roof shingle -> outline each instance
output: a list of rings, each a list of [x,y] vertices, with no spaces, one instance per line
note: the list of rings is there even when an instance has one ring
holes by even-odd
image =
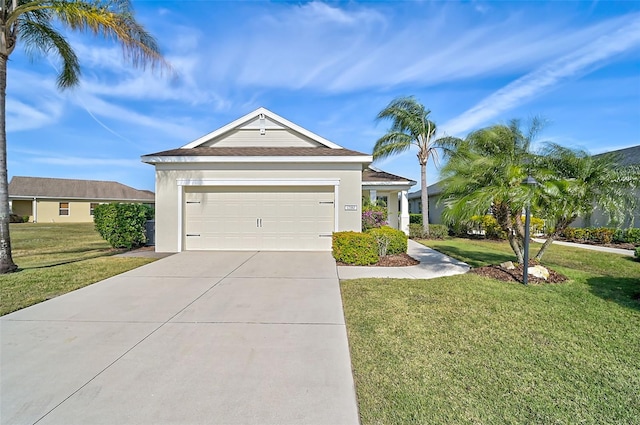
[[[333,157],[348,156],[369,156],[367,154],[347,149],[337,149],[318,147],[197,147],[188,149],[181,148],[164,151],[151,154],[144,156],[209,156],[213,157],[228,156],[237,157],[245,156],[249,157],[264,156],[272,156],[276,157],[287,156],[303,156],[307,157],[320,156],[329,156]]]
[[[72,179],[29,177],[14,176],[9,184],[9,197],[39,197],[56,198],[125,201],[155,202],[155,195],[153,192],[145,190],[138,190],[120,183],[111,181],[80,180]]]

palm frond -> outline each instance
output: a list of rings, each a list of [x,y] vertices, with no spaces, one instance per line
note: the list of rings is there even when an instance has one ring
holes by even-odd
[[[22,39],[25,43],[28,53],[38,52],[46,55],[52,52],[58,55],[62,63],[62,68],[58,75],[57,83],[59,87],[71,87],[78,83],[81,71],[78,58],[72,48],[63,36],[58,32],[47,22],[43,19],[33,20],[28,18],[20,21],[18,25]]]

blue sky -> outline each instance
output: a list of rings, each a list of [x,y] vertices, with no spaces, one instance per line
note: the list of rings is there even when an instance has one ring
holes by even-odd
[[[28,57],[20,45],[9,60],[7,116],[9,175],[115,180],[140,189],[154,189],[154,167],[140,162],[141,155],[179,147],[257,108],[262,106],[346,148],[370,153],[376,139],[388,129],[388,123],[375,121],[376,114],[398,95],[413,95],[429,108],[441,134],[463,136],[475,129],[520,117],[525,122],[536,115],[549,121],[540,139],[597,153],[640,144],[640,2],[510,2],[504,1],[418,2],[305,2],[133,1],[138,19],[153,33],[180,77],[175,80],[127,65],[118,46],[81,34],[67,35],[81,58],[83,73],[81,86],[61,93],[55,86],[56,58]],[[374,164],[383,169],[419,181],[419,167],[413,151]],[[438,180],[438,169],[430,162],[428,169],[429,184]]]

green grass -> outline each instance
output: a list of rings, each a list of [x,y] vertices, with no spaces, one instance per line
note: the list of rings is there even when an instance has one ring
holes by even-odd
[[[18,272],[0,276],[0,316],[88,285],[154,261],[147,258],[117,258],[111,256],[119,251],[113,250],[95,231],[92,223],[57,224],[26,223],[10,225],[14,260],[20,268]]]
[[[552,246],[542,262],[571,278],[567,283],[523,286],[469,274],[429,280],[362,279],[341,282],[342,292],[362,424],[450,424],[455,423],[504,424],[624,424],[637,423],[640,416],[640,302],[634,298],[640,291],[640,263],[619,255]],[[459,240],[428,241],[431,246],[477,266],[514,259],[506,243]]]

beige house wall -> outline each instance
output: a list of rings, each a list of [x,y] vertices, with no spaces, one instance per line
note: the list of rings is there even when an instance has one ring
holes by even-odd
[[[29,216],[29,222],[33,221],[32,208],[32,201],[28,200],[13,200],[11,203],[12,208],[11,209],[13,213],[18,215],[22,217],[25,216]]]
[[[268,181],[278,181],[278,185],[284,183],[291,186],[300,186],[300,182],[314,180],[337,180],[339,184],[337,190],[336,209],[338,221],[337,231],[361,231],[361,193],[362,165],[358,163],[327,164],[279,163],[263,163],[177,164],[156,164],[156,252],[178,252],[184,245],[184,213],[184,186],[178,185],[178,180],[202,181],[229,180],[238,180],[243,186],[250,185],[253,180],[262,184]],[[356,205],[356,210],[345,210],[345,205]]]
[[[63,223],[70,223],[93,222],[93,215],[90,214],[90,204],[95,203],[127,202],[126,201],[110,200],[71,201],[66,199],[62,199],[56,200],[48,199],[46,200],[37,200],[37,222],[42,223],[50,222]],[[30,223],[34,221],[34,215],[32,209],[33,201],[29,200],[12,200],[12,211],[16,214],[23,216],[28,215]],[[69,207],[69,215],[60,215],[60,203],[68,203]]]

